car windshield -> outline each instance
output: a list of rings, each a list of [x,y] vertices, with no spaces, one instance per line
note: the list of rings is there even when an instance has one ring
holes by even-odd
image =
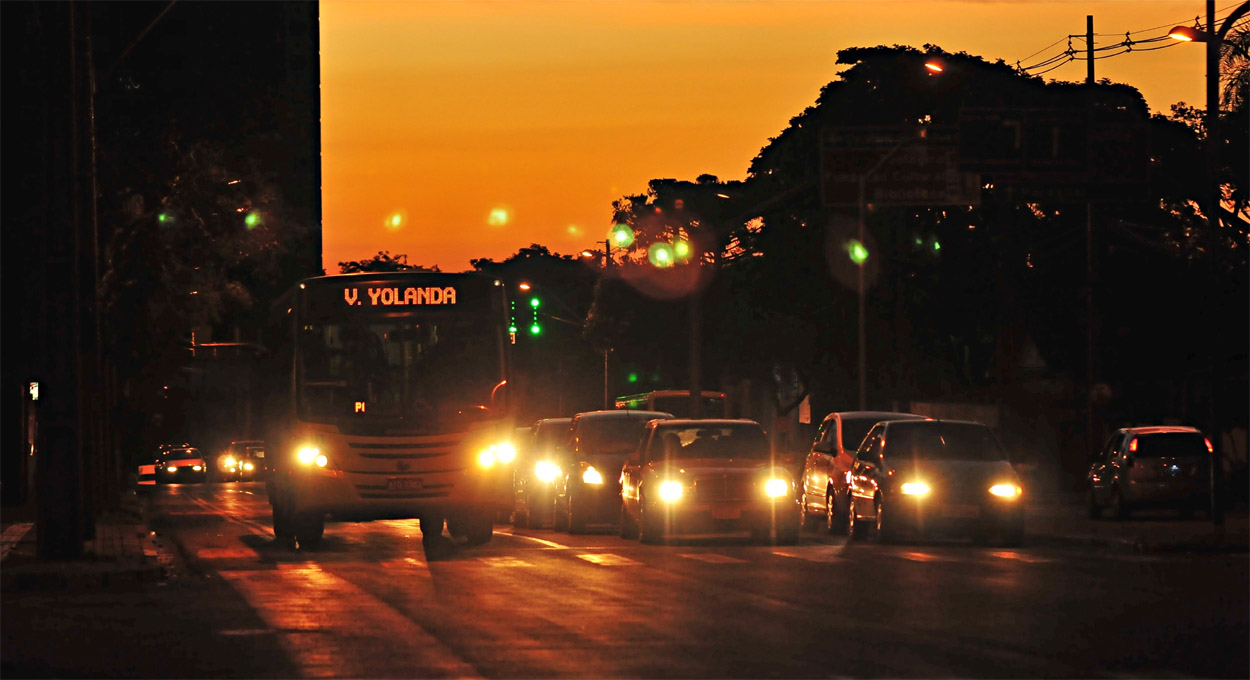
[[[611,417],[585,419],[578,425],[579,450],[584,455],[625,455],[636,447],[649,418],[635,417],[620,417],[615,415]]]
[[[862,442],[870,429],[878,422],[881,418],[869,417],[863,418],[842,418],[841,442],[844,451],[854,452]]]
[[[690,410],[691,398],[687,395],[668,395],[655,397],[653,401],[653,409],[670,413],[679,418],[690,418],[695,416]],[[725,417],[725,403],[722,397],[705,397],[700,398],[700,417]]]
[[[168,460],[181,460],[198,459],[200,456],[198,449],[191,448],[193,449],[175,449],[168,452],[164,457]]]
[[[663,427],[657,429],[654,440],[661,448],[663,458],[715,458],[730,459],[734,458],[769,459],[771,451],[769,441],[759,426],[735,425],[716,426],[698,425]]]
[[[1171,433],[1157,433],[1137,436],[1137,446],[1134,455],[1141,458],[1158,457],[1183,457],[1204,456],[1208,454],[1203,434],[1194,432],[1175,432]]]
[[[539,425],[534,438],[534,445],[535,449],[540,451],[553,449],[563,445],[569,434],[569,423],[567,422],[553,422],[543,423]]]
[[[916,459],[921,460],[971,461],[996,461],[1007,460],[1004,452],[990,429],[984,425],[972,423],[948,423],[933,421],[918,421],[913,423],[894,424],[887,432],[885,443],[887,457],[898,460]]]

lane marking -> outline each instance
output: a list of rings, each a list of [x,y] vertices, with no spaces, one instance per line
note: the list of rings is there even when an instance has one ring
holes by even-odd
[[[773,550],[771,554],[775,555],[803,560],[807,561],[821,563],[829,563],[841,561],[841,557],[836,553],[842,549],[838,546],[827,546],[803,551],[785,550]]]
[[[989,553],[989,554],[997,558],[1010,560],[1014,560],[1029,563],[1050,563],[1055,561],[1055,559],[1026,554],[1014,551],[998,551]]]
[[[16,523],[6,528],[0,536],[0,560],[3,560],[20,540],[33,528],[34,523]]]
[[[640,562],[618,555],[607,553],[602,553],[598,554],[578,554],[577,557],[591,563],[603,566],[625,566],[640,565]]]
[[[479,561],[491,567],[534,567],[536,565],[527,561],[513,557],[480,557]]]
[[[277,570],[223,572],[222,576],[244,597],[265,623],[276,632],[280,642],[304,677],[376,677],[379,650],[385,650],[388,669],[402,669],[408,677],[481,678],[479,671],[429,632],[384,601],[346,580],[338,577],[315,564],[281,564]]]
[[[237,548],[211,548],[201,549],[196,551],[196,557],[203,560],[246,559],[259,559],[259,554],[250,548],[244,547]]]
[[[246,528],[254,534],[263,538],[272,539],[274,534],[271,528],[252,520],[238,516],[227,509],[216,506],[208,501],[197,497],[192,497],[192,500],[203,507],[221,516],[228,521]]]
[[[495,531],[500,534],[533,541],[554,549],[571,549],[571,546],[569,546],[535,537],[522,534],[517,534],[510,531],[501,531],[497,529]]]
[[[918,552],[902,552],[894,555],[895,557],[912,561],[921,562],[940,562],[949,561],[948,558],[928,553]]]
[[[694,554],[681,554],[681,557],[709,563],[718,564],[745,563],[746,560],[741,559],[725,555],[713,553],[698,553]]]

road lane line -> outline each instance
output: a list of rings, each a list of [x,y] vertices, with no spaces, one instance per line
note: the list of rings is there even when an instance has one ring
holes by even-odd
[[[724,555],[713,553],[696,553],[694,554],[681,554],[681,557],[709,563],[718,564],[745,563],[746,560]]]
[[[997,558],[1019,561],[1027,563],[1047,563],[1054,562],[1054,559],[1026,554],[1014,551],[996,551],[989,554]]]
[[[599,553],[595,554],[578,554],[577,557],[591,563],[603,566],[627,566],[640,565],[640,562],[618,555],[607,553]]]
[[[295,663],[301,668],[303,677],[376,677],[392,673],[405,677],[481,678],[481,674],[471,665],[418,624],[370,593],[314,564],[281,564],[277,570],[226,572],[221,574],[248,602],[266,624],[275,630],[281,643]],[[386,670],[378,673],[379,650],[385,650]]]
[[[840,552],[843,546],[821,546],[800,550],[772,550],[773,555],[805,560],[806,561],[821,563],[829,563],[841,561]]]
[[[527,561],[513,557],[479,557],[479,561],[491,567],[534,567],[536,565]]]
[[[33,523],[15,523],[3,531],[0,535],[0,560],[4,559],[18,542],[27,534],[34,525]]]
[[[254,534],[267,539],[272,539],[274,534],[271,528],[252,520],[237,516],[227,509],[215,505],[206,500],[196,497],[192,497],[192,500],[203,507],[221,516],[226,520],[244,527],[248,529]]]
[[[496,533],[500,533],[500,534],[528,540],[539,543],[554,549],[571,549],[571,546],[564,545],[554,542],[522,534],[518,534],[507,531],[501,531],[496,528]]]
[[[948,561],[947,558],[928,553],[918,552],[904,552],[894,555],[895,557],[912,561],[921,562],[937,562]]]

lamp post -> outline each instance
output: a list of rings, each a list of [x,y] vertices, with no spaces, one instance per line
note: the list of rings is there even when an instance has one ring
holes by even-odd
[[[1204,209],[1208,227],[1208,236],[1212,258],[1216,256],[1219,246],[1219,213],[1222,195],[1218,180],[1219,108],[1219,48],[1230,28],[1250,10],[1250,2],[1243,2],[1228,15],[1217,30],[1215,23],[1215,0],[1206,0],[1206,30],[1180,26],[1171,29],[1169,36],[1178,40],[1205,43],[1205,74],[1206,108],[1204,115],[1204,126],[1206,130],[1205,160],[1207,180],[1207,204]],[[1216,410],[1217,352],[1212,345],[1211,358],[1211,374],[1210,425],[1215,445],[1210,465],[1210,514],[1213,524],[1221,527],[1224,522],[1223,509],[1219,496],[1222,463],[1220,455],[1221,434]]]

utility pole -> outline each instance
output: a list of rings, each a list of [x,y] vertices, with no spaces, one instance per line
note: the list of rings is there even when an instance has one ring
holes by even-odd
[[[1094,400],[1094,387],[1096,375],[1095,348],[1096,344],[1094,292],[1095,282],[1095,249],[1094,245],[1092,197],[1088,195],[1089,188],[1087,184],[1086,209],[1086,278],[1085,285],[1087,338],[1086,357],[1085,405],[1086,417],[1086,439],[1085,454],[1090,455],[1098,444],[1095,433]],[[1087,59],[1087,117],[1092,116],[1095,103],[1095,95],[1093,89],[1095,85],[1094,38],[1094,19],[1092,15],[1087,15],[1087,30],[1086,35]]]

